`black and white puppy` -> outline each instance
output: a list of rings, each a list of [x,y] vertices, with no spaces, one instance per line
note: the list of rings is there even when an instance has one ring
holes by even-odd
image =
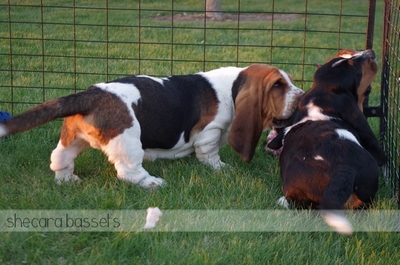
[[[268,146],[274,150],[284,145],[280,157],[280,170],[283,183],[283,196],[278,202],[284,205],[292,202],[298,205],[324,210],[322,214],[325,221],[337,231],[341,233],[352,233],[352,226],[339,210],[346,208],[360,208],[368,207],[374,199],[378,188],[379,166],[385,163],[385,154],[368,123],[362,111],[362,103],[369,92],[370,85],[375,77],[378,70],[374,52],[370,50],[359,52],[351,50],[344,50],[316,70],[312,88],[304,94],[294,115],[293,125],[282,131]]]
[[[163,179],[152,176],[141,166],[144,158],[151,160],[158,158],[179,158],[194,152],[200,161],[217,169],[224,165],[219,156],[219,148],[228,141],[247,163],[251,160],[261,133],[272,125],[283,126],[282,121],[290,118],[303,91],[293,85],[292,81],[284,71],[268,65],[254,64],[244,68],[228,67],[190,75],[174,76],[161,79],[148,76],[132,76],[94,85],[82,92],[46,102],[22,114],[0,124],[0,137],[24,131],[65,116],[58,145],[51,155],[51,168],[55,173],[56,182],[80,180],[74,173],[74,161],[78,154],[90,146],[102,150],[108,157],[109,161],[115,165],[118,178],[145,187],[155,187],[163,184]]]

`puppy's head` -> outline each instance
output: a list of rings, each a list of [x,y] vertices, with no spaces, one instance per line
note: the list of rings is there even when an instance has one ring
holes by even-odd
[[[374,51],[369,49],[361,52],[353,50],[342,50],[334,57],[329,59],[326,63],[318,68],[314,76],[314,87],[316,84],[320,88],[325,88],[335,93],[350,92],[354,97],[360,110],[363,111],[363,102],[370,92],[371,88],[370,85],[374,79],[378,71],[378,68]]]
[[[253,64],[242,71],[234,84],[235,102],[235,115],[229,135],[228,140],[233,149],[239,153],[244,161],[249,162],[252,158],[254,154],[256,146],[262,132],[272,126],[281,127],[285,125],[285,121],[291,117],[303,92],[293,84],[291,78],[283,71],[277,68],[267,65],[261,64]]]
[[[314,75],[314,82],[310,93],[316,90],[322,90],[328,93],[351,93],[354,97],[360,110],[363,111],[363,103],[370,91],[370,85],[376,75],[378,70],[376,61],[374,51],[368,50],[360,52],[353,50],[342,50],[336,55],[328,59],[324,65],[316,65],[317,69]],[[266,148],[274,149],[275,150],[281,148],[283,144],[283,139],[287,130],[280,129],[276,138],[268,142]],[[305,96],[305,101],[299,104],[304,106],[304,103],[309,103],[309,97]],[[293,125],[289,122],[286,127]],[[295,121],[292,118],[292,123]]]

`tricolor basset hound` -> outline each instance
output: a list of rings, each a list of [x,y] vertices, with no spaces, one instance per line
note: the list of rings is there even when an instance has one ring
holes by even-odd
[[[102,150],[108,157],[109,161],[115,165],[118,178],[145,187],[155,187],[163,184],[163,179],[151,176],[142,166],[143,158],[153,160],[157,158],[179,158],[195,152],[198,160],[217,169],[224,165],[219,156],[219,148],[228,140],[233,149],[239,153],[244,161],[250,161],[254,154],[256,145],[262,132],[272,125],[283,126],[285,120],[290,118],[303,91],[296,87],[285,72],[269,65],[254,64],[244,68],[228,67],[190,75],[173,76],[161,79],[143,75],[126,77],[109,82],[95,84],[82,92],[46,102],[22,114],[0,124],[0,137],[24,131],[59,118],[64,118],[59,143],[51,155],[51,168],[55,172],[56,182],[79,180],[78,176],[74,175],[74,161],[78,154],[90,146]]]
[[[322,215],[327,224],[331,226],[340,233],[352,233],[352,226],[340,211],[346,208],[364,208],[369,206],[374,199],[378,188],[379,166],[385,163],[385,154],[362,112],[363,108],[363,102],[370,89],[370,85],[377,73],[378,69],[374,53],[371,49],[360,52],[350,50],[344,50],[321,66],[315,72],[312,88],[304,94],[293,117],[293,124],[282,130],[280,134],[267,145],[275,150],[283,145],[283,149],[280,155],[280,170],[283,183],[283,196],[278,202],[287,206],[289,201],[299,205],[323,210]]]

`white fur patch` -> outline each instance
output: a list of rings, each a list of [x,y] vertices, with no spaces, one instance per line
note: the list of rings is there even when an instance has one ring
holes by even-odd
[[[161,210],[157,207],[149,207],[147,210],[146,223],[144,227],[144,229],[150,229],[155,228],[156,223],[157,223],[162,215],[162,214]]]
[[[286,196],[283,196],[279,198],[276,203],[281,206],[287,209],[289,208],[289,204],[286,198],[284,197]]]
[[[364,53],[364,51],[362,51],[355,53],[351,53],[351,50],[350,53],[344,53],[339,56],[342,58],[348,58],[346,59],[353,58],[357,58],[363,55]]]
[[[352,54],[348,53],[343,53],[345,54],[341,54],[339,57],[347,59],[350,59],[352,56]]]
[[[150,79],[161,84],[162,86],[163,84],[163,80],[168,78],[164,78],[162,79],[146,75],[137,75],[137,77],[142,77]]]
[[[337,232],[342,234],[351,235],[353,231],[352,225],[351,224],[347,219],[347,218],[340,214],[330,211],[322,211],[322,216],[325,222],[330,226]]]
[[[292,109],[288,108],[293,105],[293,101],[297,99],[299,95],[303,94],[305,92],[304,91],[294,85],[291,81],[287,73],[282,70],[279,70],[280,74],[281,74],[288,84],[290,90],[287,93],[285,97],[285,107],[282,113],[282,116],[285,117],[289,117],[292,113]]]
[[[299,124],[303,123],[309,120],[313,121],[324,120],[329,120],[334,118],[322,113],[322,109],[319,107],[313,104],[312,100],[306,107],[307,111],[307,116],[306,116],[301,120],[295,124],[286,128],[285,129],[284,134],[286,135],[291,129]]]
[[[324,120],[330,120],[331,118],[331,117],[322,113],[322,109],[319,107],[313,104],[313,102],[311,102],[306,106],[308,114],[302,121],[313,120],[311,121]]]
[[[202,72],[196,73],[205,78],[211,85],[217,94],[218,100],[223,103],[232,101],[232,89],[233,83],[236,79],[239,74],[246,68],[228,67],[223,67],[218,69],[217,69],[206,72]],[[224,107],[225,104],[219,104],[218,108]]]
[[[8,133],[4,125],[0,124],[0,137],[4,137],[4,136],[8,135]]]
[[[354,54],[350,53],[345,53],[340,55],[340,56],[338,57],[343,58],[343,59],[336,62],[331,66],[334,67],[335,67],[341,63],[350,59],[355,59],[363,55],[364,53],[364,51],[362,51]]]
[[[93,85],[103,90],[116,95],[122,99],[127,105],[128,109],[131,110],[132,108],[130,107],[132,103],[137,103],[141,96],[139,91],[133,84],[129,84],[112,82],[110,83],[100,83]]]
[[[335,130],[338,135],[341,139],[344,139],[349,140],[359,145],[360,146],[361,146],[360,144],[356,138],[350,131],[343,129],[337,129]]]
[[[314,159],[317,160],[324,161],[324,158],[322,156],[318,155],[314,156]]]
[[[209,123],[204,130],[210,130],[219,129],[226,132],[234,117],[234,104],[231,104],[232,100],[232,89],[233,83],[236,79],[239,74],[246,68],[228,67],[223,67],[218,69],[217,69],[206,72],[202,72],[196,73],[206,79],[211,85],[216,93],[219,102],[218,107],[217,115],[215,116],[214,120]],[[223,141],[227,141],[224,138]]]
[[[184,133],[182,133],[178,141],[175,145],[175,146],[170,149],[158,149],[160,148],[145,149],[145,154],[144,156],[146,160],[153,161],[159,158],[175,159],[184,157],[194,152],[195,148],[193,147],[195,136],[190,138],[188,142],[185,142],[184,137]]]

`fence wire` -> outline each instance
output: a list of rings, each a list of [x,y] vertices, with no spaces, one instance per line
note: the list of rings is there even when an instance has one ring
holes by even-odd
[[[387,179],[393,188],[394,192],[397,192],[398,203],[400,207],[400,183],[399,179],[400,171],[400,120],[400,43],[400,2],[397,0],[385,0],[384,28],[383,41],[383,58],[382,63],[383,67],[382,74],[382,95],[383,114],[381,126],[381,132],[385,151],[388,157],[388,162],[384,172]]]
[[[316,65],[343,47],[364,48],[368,29],[368,2],[358,4],[361,11],[348,11],[349,3],[343,0],[330,4],[329,13],[321,6],[305,2],[292,7],[273,0],[256,2],[252,5],[240,0],[223,2],[221,18],[217,19],[205,17],[205,1],[127,1],[47,0],[25,1],[21,0],[0,4],[0,59],[0,109],[17,113],[51,98],[84,89],[93,83],[133,74],[160,76],[191,73],[229,65],[241,66],[258,62],[271,64],[289,69],[300,87],[309,88]],[[314,43],[314,38],[322,38],[327,41],[322,45]],[[349,30],[347,25],[361,25],[360,30]],[[257,59],[250,55],[258,54]],[[255,41],[252,35],[258,35]]]

